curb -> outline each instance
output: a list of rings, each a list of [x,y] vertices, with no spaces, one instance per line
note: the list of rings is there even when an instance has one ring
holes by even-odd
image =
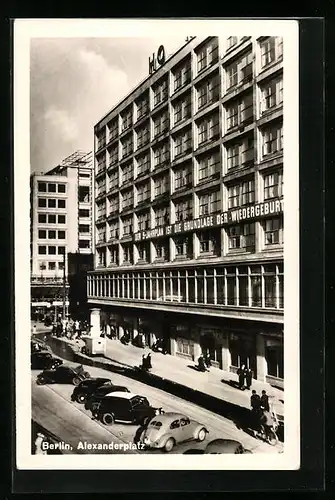
[[[56,343],[60,346],[67,346],[72,352],[75,362],[86,365],[104,369],[116,373],[118,373],[129,378],[164,391],[174,396],[179,397],[191,403],[196,404],[210,411],[235,422],[237,426],[243,428],[243,421],[249,420],[250,416],[250,409],[244,406],[241,406],[197,390],[151,373],[147,374],[135,370],[134,367],[123,363],[119,363],[120,367],[116,365],[117,361],[113,361],[106,358],[100,359],[89,357],[79,352],[79,345],[76,351],[75,346],[60,338],[52,337],[52,343]],[[282,424],[281,427],[284,428],[284,415],[277,414]]]

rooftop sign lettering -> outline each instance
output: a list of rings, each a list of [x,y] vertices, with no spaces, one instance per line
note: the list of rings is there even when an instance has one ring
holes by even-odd
[[[163,45],[160,45],[157,51],[157,55],[155,56],[154,52],[151,59],[150,57],[149,60],[149,73],[150,75],[154,73],[158,69],[158,65],[161,66],[165,63],[165,50]]]

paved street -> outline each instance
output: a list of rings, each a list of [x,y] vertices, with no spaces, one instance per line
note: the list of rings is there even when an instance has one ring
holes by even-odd
[[[32,371],[32,419],[52,432],[65,442],[69,442],[73,448],[72,453],[92,453],[92,451],[76,449],[79,441],[85,441],[89,443],[119,443],[132,441],[136,430],[136,426],[116,424],[110,428],[98,422],[91,420],[91,413],[85,410],[82,405],[69,401],[74,386],[57,384],[42,386],[37,386],[35,380],[38,372]],[[204,448],[206,442],[219,437],[235,439],[239,441],[248,449],[256,453],[279,453],[283,448],[283,444],[279,443],[275,448],[250,436],[238,428],[232,421],[189,402],[176,397],[165,392],[119,374],[111,373],[105,370],[87,365],[86,369],[94,376],[110,377],[113,383],[127,386],[133,392],[147,397],[152,406],[163,407],[165,411],[174,411],[181,412],[207,425],[211,432],[204,443],[191,442],[180,445],[175,449],[174,453],[182,453],[189,448]],[[130,450],[126,453],[149,453]],[[161,451],[154,451],[154,453],[161,453]]]

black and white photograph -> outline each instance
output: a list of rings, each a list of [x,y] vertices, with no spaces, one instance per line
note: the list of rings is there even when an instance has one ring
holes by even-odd
[[[296,21],[239,20],[24,20],[14,22],[14,105],[16,394],[17,465],[23,469],[298,469],[300,465],[299,374],[299,251],[298,26]]]

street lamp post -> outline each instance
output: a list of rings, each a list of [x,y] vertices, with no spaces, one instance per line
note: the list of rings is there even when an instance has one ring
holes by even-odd
[[[65,267],[66,261],[66,256],[65,254],[66,250],[64,250],[63,259],[63,319],[65,322],[66,316],[66,271]]]

